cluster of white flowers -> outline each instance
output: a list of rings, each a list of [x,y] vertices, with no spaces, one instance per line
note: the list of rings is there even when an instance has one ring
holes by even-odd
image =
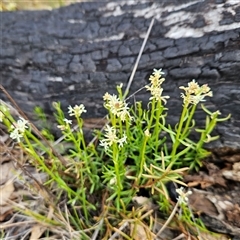
[[[20,139],[22,138],[25,131],[28,128],[27,123],[28,125],[28,121],[21,117],[20,118],[17,122],[12,124],[10,128],[14,130],[10,133],[10,137],[13,139],[16,139],[18,143],[19,141],[20,143]]]
[[[129,107],[128,107],[126,102],[122,100],[119,99],[115,94],[111,95],[107,92],[103,97],[103,98],[105,102],[105,107],[114,115],[118,117],[124,122],[127,118],[131,121],[132,119],[129,112]]]
[[[71,116],[80,117],[82,113],[86,112],[85,108],[86,107],[82,104],[78,105],[73,106],[75,107],[69,106],[68,108],[69,112],[68,110],[69,116]]]
[[[117,134],[117,130],[113,127],[111,127],[108,125],[106,125],[105,134],[105,139],[101,140],[100,141],[100,145],[104,147],[105,149],[106,150],[115,143],[117,143],[119,147],[119,148],[123,147],[123,144],[127,142],[127,138],[125,134],[126,133],[124,133],[122,138],[118,138]]]
[[[184,104],[193,104],[195,105],[201,102],[206,100],[204,98],[207,96],[211,97],[213,96],[212,92],[210,88],[207,84],[205,84],[201,86],[194,80],[192,80],[192,81],[188,83],[188,87],[184,87],[182,86],[178,88],[185,90],[185,94],[181,92],[181,96],[183,99]]]
[[[158,69],[154,69],[152,74],[149,79],[151,83],[149,87],[149,85],[145,86],[148,91],[150,91],[152,96],[151,95],[150,100],[155,99],[158,101],[163,101],[165,105],[167,101],[165,100],[169,98],[169,96],[162,96],[163,88],[161,86],[162,84],[165,80],[165,78],[162,78],[162,74],[164,74],[161,69],[157,70]]]
[[[182,187],[178,188],[180,189],[176,189],[176,191],[179,195],[178,199],[177,199],[180,205],[181,204],[187,204],[188,202],[188,196],[192,194],[192,191],[190,191],[184,192],[184,188]]]
[[[69,116],[76,116],[74,117],[78,118],[80,117],[82,113],[87,112],[84,105],[82,104],[78,105],[73,106],[75,107],[69,106],[68,109]],[[70,128],[71,123],[72,125],[72,120],[70,120],[66,118],[65,118],[62,120],[66,123],[62,125],[58,125],[57,127],[62,131],[63,131]]]

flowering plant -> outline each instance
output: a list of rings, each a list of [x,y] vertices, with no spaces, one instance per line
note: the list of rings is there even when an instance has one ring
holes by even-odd
[[[37,136],[41,136],[32,123],[21,116],[16,122],[5,106],[0,106],[0,119],[8,128],[12,139],[17,141],[24,150],[31,156],[32,162],[39,170],[48,174],[49,179],[44,185],[58,193],[57,202],[62,199],[72,206],[73,215],[66,222],[71,221],[71,225],[81,231],[87,227],[91,228],[91,224],[97,213],[103,209],[108,208],[103,214],[103,218],[109,212],[115,212],[119,217],[128,216],[131,202],[142,189],[146,189],[158,205],[159,209],[168,214],[171,209],[171,204],[166,185],[169,181],[180,185],[185,186],[181,179],[184,172],[190,169],[199,169],[202,159],[210,153],[203,148],[204,143],[216,140],[219,136],[211,136],[212,132],[218,122],[227,120],[230,116],[220,119],[220,111],[210,112],[202,103],[214,95],[207,84],[200,86],[194,79],[185,87],[180,87],[184,92],[180,95],[183,100],[181,114],[174,128],[168,124],[166,118],[168,109],[166,107],[169,96],[163,95],[163,84],[165,80],[162,70],[154,69],[149,79],[150,83],[144,87],[150,94],[147,110],[143,108],[141,102],[137,102],[130,107],[122,93],[122,83],[117,88],[117,94],[106,93],[103,97],[104,105],[108,112],[107,122],[102,131],[96,132],[97,141],[87,144],[84,137],[83,126],[84,122],[82,116],[87,111],[83,104],[68,107],[67,116],[62,109],[60,103],[53,103],[57,126],[63,136],[52,145],[42,136],[40,140]],[[194,118],[198,103],[206,114],[205,127],[196,129]],[[190,191],[184,193],[180,187],[177,191],[179,195],[178,202],[184,210],[186,216],[190,216],[186,208]],[[53,145],[58,145],[63,141],[63,156],[56,151]],[[196,132],[200,135],[198,141],[192,141],[191,132]],[[103,206],[100,206],[97,194],[104,192],[104,196],[102,200]],[[107,221],[106,228],[112,228]],[[41,117],[43,120],[45,115],[41,113]],[[84,222],[79,217],[84,217]],[[76,126],[72,127],[75,122]]]

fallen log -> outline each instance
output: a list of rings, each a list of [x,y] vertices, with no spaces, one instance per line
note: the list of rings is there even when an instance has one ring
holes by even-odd
[[[222,116],[232,113],[232,118],[228,121],[218,126],[217,133],[222,137],[216,144],[220,146],[240,147],[240,112],[239,108],[240,98],[240,5],[239,1],[203,0],[142,1],[106,1],[79,3],[51,11],[35,11],[1,12],[2,35],[0,40],[2,44],[2,50],[0,56],[1,83],[26,113],[30,116],[35,105],[41,106],[50,116],[52,112],[52,101],[60,101],[65,109],[70,105],[83,103],[88,111],[86,117],[96,118],[104,116],[105,112],[102,106],[102,96],[106,91],[113,93],[117,84],[122,83],[126,86],[130,75],[151,20],[155,17],[155,22],[142,56],[129,93],[135,92],[146,84],[153,68],[162,68],[165,73],[164,94],[171,97],[168,103],[170,123],[176,123],[181,109],[181,103],[179,86],[185,85],[194,78],[201,84],[206,83],[212,88],[214,95],[206,104],[209,109],[222,111]],[[142,90],[134,98],[147,102],[149,96]],[[196,116],[199,124],[203,123],[203,115],[199,112]],[[6,96],[0,92],[0,98],[6,100]]]

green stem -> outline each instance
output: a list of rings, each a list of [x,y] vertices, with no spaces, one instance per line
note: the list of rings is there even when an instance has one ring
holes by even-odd
[[[118,148],[117,143],[113,143],[113,150],[112,154],[114,166],[115,173],[116,177],[117,185],[117,197],[116,201],[117,205],[117,210],[120,211],[120,201],[121,191],[123,187],[122,188],[121,178],[119,170],[120,170],[119,161],[119,152]],[[112,125],[116,130],[117,128],[117,119],[115,115],[110,112],[109,113],[110,117],[110,121]]]
[[[83,169],[81,169],[80,172],[81,176],[80,174],[80,180],[81,184],[80,182],[81,186],[80,185],[81,192],[82,202],[82,206],[84,213],[85,218],[88,223],[88,213],[87,204],[85,190],[84,178]]]
[[[187,106],[189,105],[185,104],[182,112],[181,115],[178,127],[176,136],[175,141],[173,144],[173,146],[172,151],[170,155],[171,155],[171,161],[172,163],[175,162],[176,159],[175,158],[176,152],[178,147],[180,143],[180,137],[183,126],[184,120],[186,114],[188,109],[187,110]]]
[[[52,152],[48,150],[50,149],[45,146],[44,145],[40,140],[39,142],[39,139],[33,135],[30,131],[27,131],[25,132],[28,140],[30,138],[34,143],[34,144],[38,146],[38,150],[42,149],[41,150],[45,153],[48,153],[50,156],[52,153]],[[32,144],[31,145],[32,147]]]
[[[123,188],[122,186],[120,172],[119,173],[120,168],[119,163],[119,158],[117,145],[115,142],[113,145],[113,159],[115,172],[117,184],[117,210],[120,211],[120,202],[121,192]]]
[[[196,149],[197,151],[202,148],[203,145],[206,138],[207,138],[207,134],[208,136],[212,131],[213,130],[215,125],[216,125],[216,119],[212,119],[208,125],[207,127],[206,125],[206,129],[203,133],[202,131],[201,137],[199,141],[196,146]]]
[[[148,137],[144,135],[144,139],[140,154],[140,163],[138,176],[137,180],[137,184],[139,184],[140,183],[140,179],[142,175],[145,162],[145,155],[146,145],[148,138]]]
[[[155,99],[152,99],[151,104],[151,110],[150,115],[151,113],[150,120],[148,123],[148,129],[151,129],[154,116],[155,112],[154,112],[156,108],[156,106],[155,108],[156,103]]]
[[[191,109],[191,111],[187,119],[186,126],[185,124],[184,129],[182,133],[182,136],[186,136],[185,135],[189,129],[189,126],[193,118],[193,116],[196,110],[197,105],[193,105]]]
[[[81,118],[77,117],[78,129],[79,129],[78,134],[79,142],[81,142],[83,147],[83,150],[86,151],[86,145],[83,134],[82,128],[83,124],[83,120]]]
[[[161,132],[161,128],[159,128],[160,124],[160,122],[159,124],[161,114],[163,109],[161,102],[162,101],[158,101],[157,104],[155,111],[156,111],[156,119],[155,126],[153,134],[155,137],[155,153],[156,155],[159,149],[158,148],[159,136]]]

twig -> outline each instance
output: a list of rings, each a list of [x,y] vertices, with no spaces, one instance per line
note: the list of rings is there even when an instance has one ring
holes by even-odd
[[[146,35],[145,37],[139,53],[135,64],[133,70],[129,79],[128,84],[125,90],[123,97],[124,98],[126,97],[128,93],[130,88],[138,65],[144,49],[149,36],[154,23],[154,17],[151,21],[151,22]]]
[[[156,237],[160,236],[160,235],[164,230],[170,222],[176,213],[177,210],[179,205],[179,202],[177,202],[172,212],[167,220],[162,227],[158,232],[156,235]]]
[[[102,226],[104,221],[104,217],[103,216],[98,225],[98,226],[94,232],[93,236],[92,236],[91,240],[96,240],[100,230],[102,229]]]
[[[194,215],[190,206],[189,205],[189,210],[193,219],[194,224],[195,222],[197,232],[198,234],[198,238],[199,240],[203,240],[201,236],[201,234],[198,227],[197,226],[197,225]]]
[[[116,239],[119,235],[119,234],[120,233],[116,232],[107,240],[112,240]],[[129,223],[130,222],[125,222],[119,229],[119,231],[121,231],[127,227]]]
[[[173,239],[171,240],[179,240],[185,237],[185,236],[182,232],[180,235]]]

